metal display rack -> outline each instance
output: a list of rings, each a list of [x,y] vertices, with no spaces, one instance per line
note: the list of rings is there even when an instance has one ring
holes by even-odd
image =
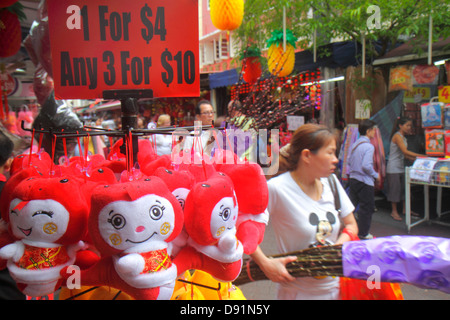
[[[422,169],[410,167],[405,167],[405,206],[406,222],[408,233],[409,233],[412,227],[426,221],[430,223],[435,223],[447,226],[450,226],[450,223],[441,220],[442,216],[450,212],[450,211],[442,212],[442,187],[450,188],[450,171],[432,170]],[[412,184],[417,185],[424,185],[424,217],[411,223],[411,194],[410,190]],[[433,219],[430,218],[429,197],[429,186],[437,187],[437,201],[436,208],[437,218]]]

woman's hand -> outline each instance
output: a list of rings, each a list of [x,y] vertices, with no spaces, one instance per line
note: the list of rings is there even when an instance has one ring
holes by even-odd
[[[261,270],[263,271],[267,278],[274,282],[281,283],[286,283],[295,280],[295,277],[289,274],[286,268],[287,264],[296,260],[298,258],[295,256],[291,256],[276,258],[271,258],[266,256],[259,247],[258,247],[252,255],[253,260],[257,263]]]

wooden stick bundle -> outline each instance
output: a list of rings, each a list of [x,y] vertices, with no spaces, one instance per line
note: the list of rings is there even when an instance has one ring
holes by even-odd
[[[304,277],[337,276],[343,276],[342,257],[342,245],[336,245],[332,246],[327,246],[310,248],[302,250],[279,255],[273,255],[269,257],[275,258],[291,256],[297,256],[297,260],[287,264],[286,267],[290,274],[295,277]],[[249,282],[261,280],[269,280],[256,263],[250,259],[244,259],[241,273],[236,280],[232,282],[236,285],[241,285]]]

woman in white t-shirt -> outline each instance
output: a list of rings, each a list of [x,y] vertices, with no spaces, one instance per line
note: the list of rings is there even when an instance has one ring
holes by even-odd
[[[279,253],[285,253],[305,249],[313,246],[339,244],[348,241],[358,233],[357,223],[353,215],[354,207],[339,182],[333,174],[338,160],[335,155],[336,143],[333,133],[325,127],[313,124],[306,124],[297,129],[291,140],[287,158],[288,166],[288,171],[268,181],[269,195],[268,211],[270,216],[270,222],[274,231]],[[294,261],[297,257],[268,258],[259,247],[251,256],[268,278],[273,281],[279,283],[278,294],[278,299],[339,299],[339,277],[323,277],[319,278],[307,277],[294,278],[287,271],[285,265],[290,262]],[[336,212],[334,201],[334,196],[327,179],[330,175],[336,182],[341,204],[341,213]],[[341,234],[341,222],[344,228]]]

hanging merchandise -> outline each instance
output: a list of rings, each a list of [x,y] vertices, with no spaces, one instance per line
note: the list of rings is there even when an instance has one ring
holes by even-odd
[[[341,145],[341,149],[339,153],[339,160],[338,167],[340,168],[341,176],[341,181],[348,181],[348,158],[351,148],[354,143],[359,137],[358,126],[353,124],[351,124],[344,128],[343,137],[343,141]]]
[[[443,128],[443,111],[444,103],[438,102],[431,102],[427,103],[421,105],[421,109],[422,127],[425,128]]]
[[[272,32],[272,37],[267,40],[268,52],[268,67],[270,73],[279,77],[284,77],[290,75],[294,69],[295,55],[296,38],[293,34],[292,31],[288,29],[286,32],[286,37],[285,41],[286,47],[284,50],[283,43],[284,36],[282,30],[276,30]]]
[[[245,50],[245,52],[241,55],[243,79],[244,79],[246,83],[250,84],[254,84],[258,80],[262,73],[261,58],[261,52],[259,48],[251,46]]]
[[[15,55],[20,49],[21,44],[22,40],[22,33],[20,23],[20,19],[26,19],[25,15],[23,11],[23,5],[18,2],[16,2],[7,7],[1,6],[0,9],[0,57],[7,57]]]
[[[389,80],[389,92],[393,91],[402,90],[411,91],[413,90],[412,75],[412,67],[404,65],[405,66],[401,66],[391,67],[390,71]]]
[[[209,2],[210,10],[210,14],[213,25],[218,29],[231,31],[238,28],[241,24],[243,19],[244,11],[244,0],[212,0]]]
[[[383,187],[386,174],[386,164],[385,159],[386,159],[384,147],[379,127],[375,127],[375,133],[374,137],[370,139],[370,141],[374,147],[374,169],[379,175],[379,182],[375,184],[375,189],[379,190],[383,190]]]
[[[442,129],[427,129],[425,132],[425,150],[427,155],[437,157],[444,156],[445,154],[445,131]]]
[[[450,158],[450,130],[445,130],[445,138],[444,136],[445,142],[445,156],[448,158]]]

